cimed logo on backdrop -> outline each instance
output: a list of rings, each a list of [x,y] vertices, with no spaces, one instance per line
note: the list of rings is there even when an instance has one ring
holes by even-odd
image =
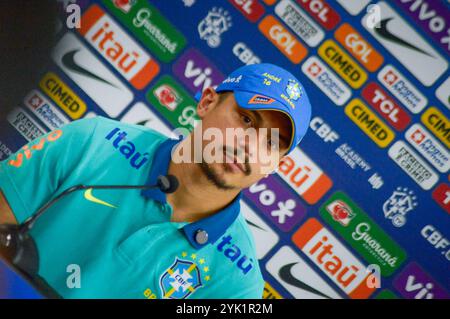
[[[402,227],[406,222],[406,215],[411,211],[417,206],[416,196],[415,196],[413,191],[406,189],[408,188],[397,187],[397,188],[388,199],[384,202],[383,206],[383,210],[385,218],[391,219],[394,226],[397,227]]]
[[[205,259],[201,258],[198,260],[198,265],[196,259],[199,257],[194,253],[189,256],[192,260],[187,260],[189,259],[175,257],[173,264],[168,268],[165,271],[160,277],[160,286],[162,294],[162,298],[167,299],[183,299],[187,298],[197,290],[203,286],[203,280],[209,281],[211,276],[207,275],[202,278],[202,274],[200,266],[205,273],[209,272],[209,267],[205,265]],[[187,252],[183,252],[181,257],[186,257],[188,256]]]

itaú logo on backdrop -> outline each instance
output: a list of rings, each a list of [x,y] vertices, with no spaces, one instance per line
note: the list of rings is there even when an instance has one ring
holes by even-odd
[[[80,32],[95,49],[100,53],[137,89],[143,89],[159,72],[159,66],[133,39],[129,37],[117,23],[112,19],[97,5],[93,5],[83,14],[82,21],[82,27]]]
[[[333,183],[331,179],[304,153],[296,147],[290,154],[284,157],[278,168],[278,174],[309,204],[313,204],[320,200],[327,191],[332,187]]]

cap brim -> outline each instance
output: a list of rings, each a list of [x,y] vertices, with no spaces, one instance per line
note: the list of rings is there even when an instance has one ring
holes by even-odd
[[[296,129],[294,120],[289,112],[288,107],[282,103],[276,100],[264,95],[253,92],[234,90],[233,93],[238,106],[246,109],[253,110],[265,110],[278,111],[284,113],[288,117],[291,122],[291,138],[288,149],[289,153],[293,147],[293,145]],[[260,96],[267,97],[272,101],[266,102],[262,102],[258,103],[253,101],[255,96]]]

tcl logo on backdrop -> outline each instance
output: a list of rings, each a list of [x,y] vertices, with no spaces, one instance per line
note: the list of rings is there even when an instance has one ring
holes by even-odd
[[[338,25],[341,19],[338,13],[324,0],[296,0],[310,15],[326,29],[329,30],[333,29],[337,25]]]
[[[410,124],[411,118],[405,110],[401,107],[376,83],[372,82],[367,85],[362,91],[362,95],[367,102],[386,120],[398,131],[403,131]]]
[[[229,0],[248,20],[254,23],[255,22],[261,18],[261,17],[265,12],[264,6],[260,4],[258,0]]]

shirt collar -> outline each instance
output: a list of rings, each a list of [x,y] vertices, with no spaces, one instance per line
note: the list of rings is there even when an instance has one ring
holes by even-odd
[[[225,232],[238,216],[240,211],[240,201],[243,194],[240,192],[233,201],[222,210],[208,217],[202,219],[196,222],[186,224],[181,229],[190,243],[194,248],[199,249],[203,247],[207,244],[216,242]],[[182,136],[178,139],[173,139],[169,138],[162,142],[157,148],[154,153],[154,157],[147,181],[146,185],[156,185],[158,175],[167,175],[171,157],[171,150],[182,140]],[[146,198],[155,200],[163,204],[167,204],[166,194],[157,188],[142,190],[141,195]],[[201,231],[203,235],[207,233],[207,241],[202,241],[198,242],[198,234]]]

